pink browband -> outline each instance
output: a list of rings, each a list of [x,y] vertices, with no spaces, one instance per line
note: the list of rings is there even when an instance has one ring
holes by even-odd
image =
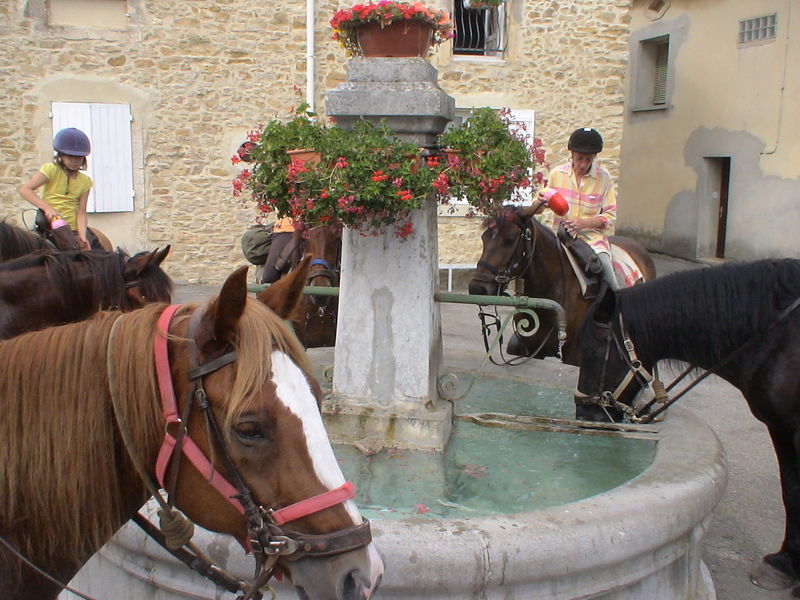
[[[154,348],[155,362],[162,405],[162,413],[166,424],[180,423],[177,405],[169,363],[167,337],[171,320],[182,305],[178,304],[168,306],[161,315],[158,322],[158,330],[154,340]],[[355,485],[346,481],[342,486],[277,510],[271,513],[276,524],[280,525],[320,511],[355,497]],[[190,437],[187,432],[183,437],[181,448],[183,453],[210,484],[240,512],[244,514],[244,508],[237,498],[238,490],[221,475],[202,451]],[[177,442],[176,438],[167,430],[158,456],[156,466],[156,474],[159,484],[164,487],[165,474]]]

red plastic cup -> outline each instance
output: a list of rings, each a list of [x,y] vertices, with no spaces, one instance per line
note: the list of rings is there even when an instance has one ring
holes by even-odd
[[[548,188],[543,191],[542,194],[546,200],[546,205],[558,215],[563,216],[569,211],[569,205],[565,198],[556,190]]]

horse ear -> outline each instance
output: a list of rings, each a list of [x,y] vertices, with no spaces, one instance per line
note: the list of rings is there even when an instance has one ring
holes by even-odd
[[[163,262],[169,253],[172,245],[168,245],[159,252],[158,249],[155,251],[155,255],[154,259],[155,261],[155,265],[158,266]]]
[[[244,311],[247,298],[247,284],[246,280],[249,267],[245,266],[238,269],[228,276],[219,295],[212,306],[213,314],[213,339],[218,340],[230,341],[235,333],[238,322]]]
[[[530,206],[524,206],[519,209],[519,215],[523,218],[528,218],[533,216],[540,211],[546,202],[545,200],[538,199],[534,200]]]
[[[258,293],[256,298],[267,306],[283,319],[291,319],[299,307],[310,266],[312,256],[307,254],[294,269],[267,288]]]
[[[616,301],[616,292],[604,282],[602,286],[601,293],[595,307],[593,317],[595,322],[606,323],[610,323],[615,313]]]
[[[137,277],[144,271],[155,257],[157,255],[158,249],[157,249],[152,252],[144,252],[132,258],[126,262],[123,271],[123,277],[127,280]]]

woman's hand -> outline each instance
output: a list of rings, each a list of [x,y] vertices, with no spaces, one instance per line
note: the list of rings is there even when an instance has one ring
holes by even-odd
[[[79,234],[78,238],[80,249],[80,250],[87,251],[91,249],[91,247],[89,243],[85,237]]]
[[[591,217],[589,218],[583,218],[567,219],[563,221],[565,229],[568,233],[574,236],[580,231],[588,229],[605,229],[605,220],[598,217]]]

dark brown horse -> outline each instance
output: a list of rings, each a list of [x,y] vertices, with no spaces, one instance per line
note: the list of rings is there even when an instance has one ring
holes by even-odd
[[[122,252],[110,253],[99,251],[77,252],[56,252],[30,255],[0,264],[0,339],[6,339],[25,332],[53,325],[82,320],[99,311],[111,309],[132,310],[150,302],[169,302],[172,291],[172,281],[160,267],[170,250],[168,246],[161,250],[140,253],[132,257]]]
[[[3,220],[0,223],[0,263],[20,257],[33,252],[57,250],[64,251],[75,251],[80,249],[77,238],[67,226],[54,229],[48,229],[41,235],[23,228],[13,225]],[[103,250],[111,252],[113,248],[107,237],[98,230],[92,229],[100,242]]]
[[[577,366],[580,356],[577,335],[585,314],[592,301],[584,298],[580,284],[572,270],[556,235],[532,217],[538,206],[523,208],[507,207],[497,216],[486,220],[486,228],[482,235],[483,250],[474,275],[468,287],[469,293],[476,295],[501,295],[510,281],[517,278],[525,279],[523,293],[527,297],[551,299],[561,305],[565,310],[567,319],[567,338],[561,349],[562,362]],[[558,330],[553,312],[539,313],[540,327],[531,335],[515,335],[509,344],[512,353],[540,358],[559,355]],[[628,238],[612,236],[608,239],[614,245],[623,248],[633,258],[645,281],[655,278],[655,267],[649,254],[640,244]]]
[[[364,600],[372,597],[384,568],[369,535],[369,524],[362,520],[330,446],[319,411],[320,388],[310,375],[304,351],[282,321],[293,309],[305,280],[305,268],[272,287],[262,299],[268,306],[247,297],[245,268],[230,275],[218,296],[203,306],[152,304],[130,313],[102,312],[88,320],[25,334],[0,343],[0,506],[0,597],[9,600],[53,600],[63,586],[56,582],[68,582],[86,560],[126,522],[161,483],[176,506],[201,527],[232,536],[264,559],[261,583],[277,569],[292,580],[302,598],[313,600]],[[163,455],[166,418],[167,434],[186,455],[180,462]],[[250,589],[241,597],[255,598]],[[184,416],[182,430],[176,413]]]
[[[800,260],[774,259],[679,272],[616,293],[608,291],[588,313],[581,335],[582,357],[576,396],[576,417],[591,420],[650,418],[684,393],[694,381],[671,399],[661,397],[662,404],[651,404],[649,397],[636,398],[642,390],[660,390],[654,368],[658,361],[667,360],[690,365],[683,376],[699,370],[719,376],[741,391],[753,415],[766,425],[777,457],[786,517],[784,541],[777,553],[767,555],[750,578],[758,585],[790,587],[800,580],[800,381],[797,377],[800,351]],[[791,597],[800,597],[800,587],[795,588]]]

